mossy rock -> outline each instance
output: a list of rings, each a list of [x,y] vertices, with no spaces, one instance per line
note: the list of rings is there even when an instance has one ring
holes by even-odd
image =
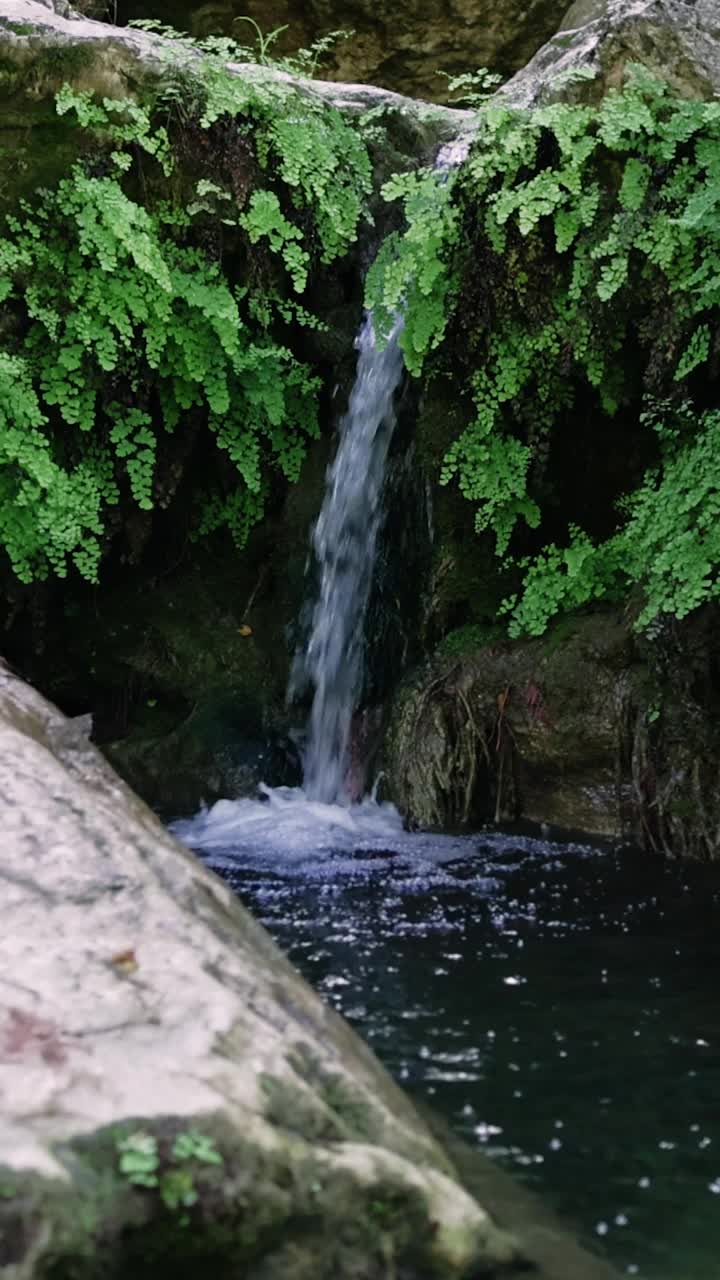
[[[391,795],[413,826],[450,827],[519,819],[616,838],[637,834],[637,817],[629,803],[631,788],[628,730],[647,674],[626,623],[614,614],[601,614],[558,622],[542,639],[510,642],[494,636],[475,645],[470,634],[465,648],[445,645],[432,663],[409,677],[396,699],[387,745],[386,764]]]

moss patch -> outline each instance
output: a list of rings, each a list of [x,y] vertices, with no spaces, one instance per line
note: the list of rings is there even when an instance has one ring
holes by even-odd
[[[336,1118],[344,1137],[360,1141],[379,1141],[382,1136],[381,1126],[373,1109],[362,1095],[341,1073],[328,1070],[308,1044],[297,1043],[288,1056],[289,1062],[296,1072],[319,1096],[328,1109]]]
[[[26,1265],[33,1255],[33,1280],[176,1280],[194,1280],[206,1271],[221,1280],[330,1280],[334,1277],[385,1280],[390,1273],[417,1280],[437,1275],[432,1259],[433,1229],[422,1194],[382,1177],[362,1187],[349,1170],[330,1167],[291,1142],[269,1151],[228,1131],[227,1123],[209,1116],[201,1127],[222,1154],[221,1166],[188,1160],[195,1200],[191,1205],[172,1209],[162,1200],[162,1173],[172,1162],[173,1143],[188,1125],[170,1116],[165,1121],[137,1121],[104,1130],[55,1151],[71,1176],[68,1184],[0,1170],[0,1181],[12,1194],[0,1198],[0,1225],[4,1251],[0,1265]],[[159,1186],[135,1186],[119,1168],[118,1145],[133,1130],[153,1134],[159,1155]]]

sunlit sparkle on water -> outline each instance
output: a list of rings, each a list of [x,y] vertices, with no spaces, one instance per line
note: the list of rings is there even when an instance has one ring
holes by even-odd
[[[500,834],[452,837],[407,835],[393,808],[366,802],[350,810],[308,803],[299,791],[268,792],[264,801],[225,802],[176,830],[227,879],[315,987],[355,1025],[398,1079],[442,1110],[459,1132],[507,1166],[569,1218],[626,1273],[661,1280],[713,1280],[720,1272],[720,1011],[717,994],[720,953],[720,878],[709,869],[663,865],[577,843],[562,845]]]

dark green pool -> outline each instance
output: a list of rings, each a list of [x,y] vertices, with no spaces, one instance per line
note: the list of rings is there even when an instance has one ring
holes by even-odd
[[[577,844],[556,845],[521,837],[491,835],[469,840],[440,857],[408,836],[393,853],[345,847],[289,859],[221,843],[203,854],[229,881],[315,987],[352,1022],[404,1086],[430,1100],[467,1139],[480,1145],[580,1227],[583,1237],[628,1274],[665,1280],[712,1280],[720,1275],[720,876],[702,868],[658,864]]]

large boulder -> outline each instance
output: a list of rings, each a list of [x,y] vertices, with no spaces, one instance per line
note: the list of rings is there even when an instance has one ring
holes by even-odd
[[[226,887],[177,843],[113,773],[88,740],[87,720],[68,720],[4,666],[0,668],[0,816],[2,827],[3,928],[0,937],[0,1271],[1,1280],[106,1280],[193,1277],[210,1272],[220,1280],[382,1280],[390,1275],[416,1280],[502,1276],[524,1268],[522,1249],[461,1186],[450,1160],[397,1087],[338,1015],[314,995]],[[538,1272],[562,1280],[609,1277],[603,1265],[570,1248],[568,1268]]]
[[[3,1262],[18,1276],[49,1276],[52,1266],[86,1256],[102,1241],[105,1255],[86,1274],[110,1274],[125,1250],[125,1266],[137,1276],[145,1241],[166,1236],[163,1265],[174,1248],[226,1266],[244,1258],[250,1275],[353,1275],[361,1260],[371,1274],[383,1274],[385,1252],[407,1267],[415,1250],[417,1269],[459,1276],[484,1258],[508,1268],[516,1250],[454,1181],[451,1168],[399,1092],[336,1015],[309,991],[225,887],[176,844],[113,775],[87,740],[87,723],[66,720],[6,670],[0,678],[0,775],[2,779],[6,926],[2,935],[3,989],[0,1017]]]

